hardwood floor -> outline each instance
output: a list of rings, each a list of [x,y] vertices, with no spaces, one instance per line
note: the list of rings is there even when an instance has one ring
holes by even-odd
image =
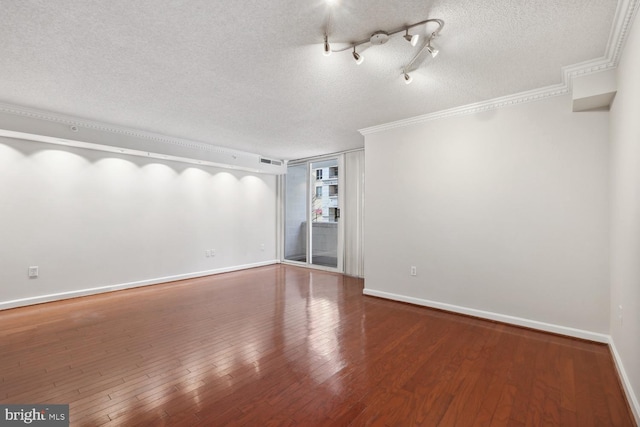
[[[22,308],[0,312],[0,403],[70,403],[71,426],[222,425],[267,426],[271,425],[506,426],[634,426],[620,387],[610,353],[606,346],[362,295],[362,280],[288,266],[271,266],[257,269]]]

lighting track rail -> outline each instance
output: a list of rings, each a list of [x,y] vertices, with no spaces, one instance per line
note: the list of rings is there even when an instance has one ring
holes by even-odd
[[[362,63],[364,59],[363,55],[357,52],[356,48],[364,44],[369,43],[372,45],[381,45],[387,43],[391,36],[397,34],[404,32],[403,38],[409,42],[412,46],[416,46],[420,38],[419,34],[410,34],[409,31],[414,28],[423,25],[426,27],[431,23],[437,24],[437,28],[428,35],[426,41],[420,49],[402,69],[402,75],[406,84],[411,83],[412,78],[409,74],[417,59],[426,51],[430,53],[434,59],[440,51],[432,45],[432,40],[439,36],[440,32],[444,26],[444,21],[440,19],[428,19],[406,26],[396,28],[390,31],[386,31],[380,30],[373,32],[370,38],[350,43],[346,47],[338,49],[332,49],[328,39],[328,32],[325,32],[324,39],[324,55],[327,56],[334,52],[342,52],[351,50],[354,59],[358,65]]]

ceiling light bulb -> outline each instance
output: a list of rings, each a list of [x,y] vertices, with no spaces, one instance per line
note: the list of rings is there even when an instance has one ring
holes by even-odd
[[[438,49],[433,47],[429,44],[426,48],[433,58],[434,58],[438,55],[439,51]]]
[[[328,56],[331,54],[331,50],[330,45],[329,45],[327,36],[325,34],[324,45],[324,50],[323,52],[324,56]]]
[[[359,54],[355,51],[355,47],[354,46],[353,56],[355,60],[357,65],[359,65],[363,62],[364,58],[363,56]]]
[[[412,78],[408,73],[404,72],[404,80],[407,85],[411,83],[413,79]]]

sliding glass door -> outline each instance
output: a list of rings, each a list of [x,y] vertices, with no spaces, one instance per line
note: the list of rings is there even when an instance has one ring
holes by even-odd
[[[284,260],[338,271],[342,271],[342,225],[340,221],[341,197],[341,177],[340,173],[342,157],[334,157],[289,165],[285,181],[285,213]]]
[[[307,210],[308,190],[308,164],[288,165],[286,177],[285,178],[285,218],[284,259],[290,261],[307,263],[307,224],[308,214]]]

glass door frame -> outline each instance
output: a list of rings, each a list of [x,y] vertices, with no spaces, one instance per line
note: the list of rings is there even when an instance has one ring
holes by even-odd
[[[306,262],[289,260],[285,259],[286,223],[287,212],[286,211],[286,200],[287,194],[286,183],[286,179],[282,179],[282,199],[281,204],[282,210],[280,239],[282,243],[282,250],[280,258],[280,262],[284,264],[294,265],[321,270],[340,273],[344,273],[344,222],[342,219],[344,212],[344,154],[330,155],[291,161],[287,162],[287,167],[294,166],[306,165],[307,188],[306,201],[306,219],[308,225],[306,229]],[[317,163],[335,159],[338,163],[338,208],[340,211],[340,216],[337,222],[337,268],[313,264],[312,252],[313,246],[312,205],[312,199],[315,192],[315,186],[311,168],[312,163]]]

